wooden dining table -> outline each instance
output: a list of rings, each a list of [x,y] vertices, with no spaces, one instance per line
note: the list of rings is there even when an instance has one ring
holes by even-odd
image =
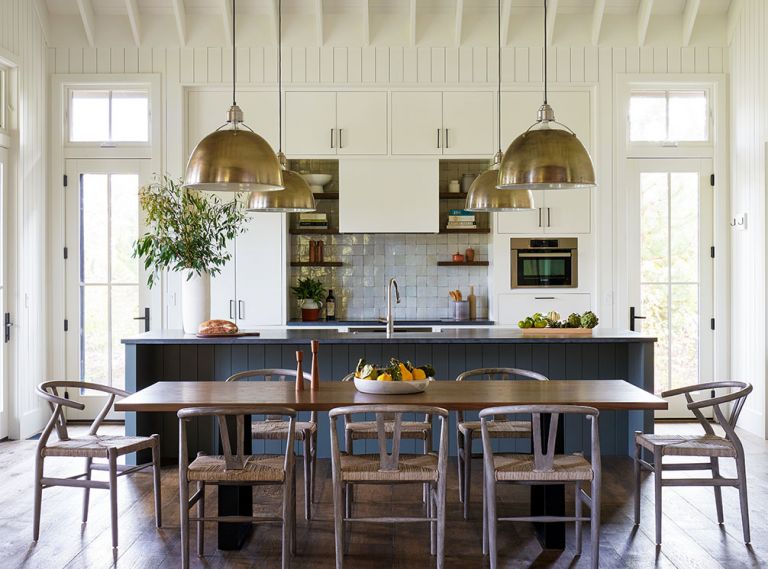
[[[115,403],[115,411],[174,413],[186,407],[287,407],[300,411],[327,411],[336,407],[367,404],[392,404],[437,406],[453,411],[467,411],[502,405],[566,404],[591,406],[601,410],[631,410],[642,411],[667,410],[667,404],[664,400],[623,380],[485,381],[460,382],[439,380],[431,382],[426,392],[400,395],[374,395],[358,392],[352,382],[322,381],[317,391],[296,391],[293,382],[160,381]],[[531,515],[563,516],[565,510],[565,494],[563,485],[532,486],[531,495]],[[252,493],[250,488],[236,487],[222,487],[219,492],[219,515],[250,515],[252,511]],[[219,549],[239,549],[252,530],[250,524],[223,524],[219,523]],[[565,549],[565,523],[537,524],[537,536],[545,549]],[[652,432],[653,425],[646,414],[640,413],[637,429]],[[559,420],[556,453],[564,452],[563,422]],[[251,448],[250,429],[246,426],[246,450]]]

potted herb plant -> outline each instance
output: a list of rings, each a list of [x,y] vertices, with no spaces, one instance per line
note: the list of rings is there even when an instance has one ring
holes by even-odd
[[[245,212],[238,199],[225,202],[212,194],[183,189],[181,180],[175,180],[167,176],[156,176],[152,183],[140,189],[139,196],[140,205],[145,215],[147,230],[134,244],[133,256],[143,259],[145,268],[148,272],[147,283],[150,288],[156,283],[159,273],[165,270],[182,272],[182,320],[185,333],[196,333],[200,323],[210,319],[210,277],[217,275],[232,256],[226,248],[228,242],[244,230]]]
[[[290,288],[299,301],[301,308],[303,321],[318,321],[322,305],[326,290],[321,281],[311,276],[306,278],[299,278],[296,286]]]

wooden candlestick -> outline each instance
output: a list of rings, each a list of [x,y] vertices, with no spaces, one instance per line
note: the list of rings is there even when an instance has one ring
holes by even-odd
[[[296,355],[297,367],[295,383],[295,391],[304,391],[303,364],[302,366],[303,359],[303,351],[296,351]]]
[[[319,384],[320,380],[318,356],[317,355],[319,347],[319,341],[313,339],[311,342],[312,359],[311,376],[311,390],[315,391],[319,390]]]

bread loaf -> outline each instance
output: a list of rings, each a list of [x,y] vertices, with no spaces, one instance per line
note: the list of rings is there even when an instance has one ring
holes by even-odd
[[[215,335],[234,334],[238,332],[238,328],[236,324],[227,320],[207,320],[199,325],[198,334],[205,335]]]

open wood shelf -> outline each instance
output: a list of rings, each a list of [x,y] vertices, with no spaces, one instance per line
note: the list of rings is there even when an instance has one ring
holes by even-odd
[[[289,266],[296,267],[339,267],[343,266],[343,262],[329,261],[314,262],[304,261],[291,261]]]
[[[339,200],[339,192],[323,192],[321,193],[313,193],[314,198],[317,200]]]
[[[472,229],[450,229],[443,226],[439,231],[440,234],[447,233],[475,234],[490,234],[490,228],[481,228],[483,227]]]
[[[467,193],[463,192],[456,193],[446,192],[439,192],[439,199],[444,200],[465,200],[467,196]]]
[[[288,232],[292,235],[335,235],[340,233],[337,228],[318,229],[304,228],[290,228]]]
[[[461,262],[447,261],[438,261],[437,264],[439,266],[489,266],[489,261],[470,261],[472,262],[465,261]]]

